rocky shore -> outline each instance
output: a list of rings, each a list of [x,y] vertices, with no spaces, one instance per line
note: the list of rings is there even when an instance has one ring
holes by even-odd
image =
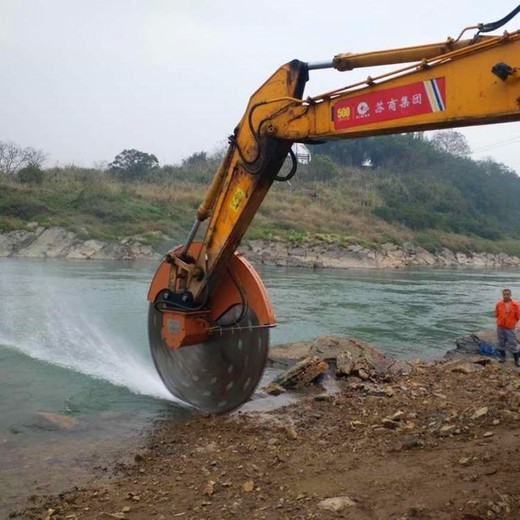
[[[281,266],[315,268],[399,268],[411,266],[420,267],[434,266],[439,267],[487,267],[492,268],[520,266],[520,258],[503,253],[455,253],[445,248],[433,253],[415,245],[406,243],[401,246],[388,243],[382,245],[376,251],[359,245],[350,245],[346,247],[328,243],[295,245],[282,241],[253,240],[244,242],[240,249],[252,263]],[[34,223],[29,229],[0,233],[0,257],[62,258],[71,259],[130,260],[159,260],[166,250],[156,250],[139,237],[127,237],[114,244],[94,239],[84,240],[74,233],[58,227],[45,228]],[[175,245],[163,236],[165,248]]]
[[[142,244],[137,238],[126,238],[117,243],[111,243],[93,239],[84,240],[74,233],[58,227],[45,228],[35,224],[27,230],[22,230],[0,233],[0,257],[54,258],[60,258],[82,260],[88,259],[115,260],[159,259],[162,255],[154,250],[151,246]]]
[[[372,250],[359,245],[350,245],[345,248],[336,244],[302,245],[292,245],[286,242],[276,241],[254,240],[249,242],[248,247],[245,251],[246,256],[255,263],[264,263],[269,265],[318,268],[399,268],[411,266],[422,267],[432,266],[443,267],[508,267],[520,265],[520,258],[503,253],[455,253],[445,247],[434,253],[429,252],[423,248],[408,243],[401,246],[385,242],[378,250]]]
[[[373,347],[351,338],[324,337],[308,342],[276,347],[271,351],[271,363],[286,366],[316,357],[324,372],[299,391],[298,403],[269,410],[243,411],[218,418],[194,412],[187,421],[164,420],[157,424],[130,463],[120,464],[110,480],[100,480],[94,468],[91,485],[67,490],[58,496],[32,496],[32,505],[12,512],[10,518],[58,520],[117,519],[246,519],[278,520],[339,518],[357,520],[472,520],[520,518],[520,497],[518,459],[520,448],[520,371],[510,363],[502,365],[488,357],[468,355],[459,359],[395,362]]]

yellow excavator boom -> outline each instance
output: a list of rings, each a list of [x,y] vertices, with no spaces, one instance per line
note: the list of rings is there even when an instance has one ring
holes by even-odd
[[[234,251],[278,172],[293,142],[311,143],[316,140],[339,139],[514,121],[520,121],[520,32],[462,42],[453,50],[447,45],[425,46],[388,51],[382,60],[380,52],[376,54],[381,64],[397,63],[421,56],[424,48],[430,57],[433,49],[443,52],[402,69],[318,96],[303,98],[303,86],[308,79],[309,65],[296,60],[281,67],[251,98],[246,112],[234,134],[227,154],[198,213],[198,221],[211,215],[201,254],[208,255],[208,265],[211,271],[221,272],[220,261],[225,265]],[[371,55],[365,54],[360,59],[355,55],[349,58],[358,66],[373,62]],[[200,294],[203,280],[194,283],[194,293]]]
[[[197,218],[185,243],[169,253],[157,271],[149,291],[150,310],[149,333],[155,364],[166,385],[174,395],[206,411],[221,413],[237,407],[248,398],[261,376],[267,354],[267,329],[275,324],[275,317],[263,285],[252,267],[235,251],[273,182],[289,178],[295,173],[296,159],[290,148],[295,142],[310,143],[331,139],[343,139],[474,125],[520,121],[520,31],[494,36],[480,34],[498,28],[520,11],[519,7],[499,22],[474,26],[478,33],[472,38],[463,40],[459,37],[440,43],[360,54],[340,54],[327,61],[312,63],[294,60],[280,67],[251,97],[244,115],[229,139],[229,147],[197,213]],[[304,97],[306,82],[313,71],[329,67],[342,71],[363,67],[398,64],[400,68],[312,97]],[[278,175],[289,153],[294,167],[285,178]],[[203,240],[195,241],[201,223],[208,220]]]

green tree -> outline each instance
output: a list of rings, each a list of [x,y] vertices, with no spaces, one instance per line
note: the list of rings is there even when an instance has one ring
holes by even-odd
[[[463,134],[454,130],[444,130],[436,132],[431,139],[432,144],[439,150],[456,156],[465,157],[470,156],[471,150],[466,138]]]
[[[341,170],[337,163],[333,161],[329,155],[317,153],[319,154],[314,155],[312,162],[307,165],[301,167],[300,177],[305,181],[320,181],[324,182],[333,180],[341,177]]]
[[[329,155],[331,159],[341,165],[358,167],[363,166],[368,160],[375,167],[397,168],[402,171],[417,167],[420,162],[429,163],[434,160],[438,152],[430,142],[425,140],[422,133],[409,133],[384,136],[348,139],[344,141],[333,141],[315,146],[316,152]]]
[[[208,161],[208,157],[205,151],[196,152],[189,156],[189,157],[182,160],[182,165],[185,167],[199,166],[201,165],[206,166]]]
[[[28,184],[42,184],[44,177],[44,172],[37,163],[31,163],[26,166],[20,169],[17,173],[17,178],[21,183]]]
[[[109,170],[123,180],[138,180],[143,178],[150,171],[159,167],[159,161],[155,155],[139,151],[134,149],[124,150],[114,158],[113,162],[109,164]]]

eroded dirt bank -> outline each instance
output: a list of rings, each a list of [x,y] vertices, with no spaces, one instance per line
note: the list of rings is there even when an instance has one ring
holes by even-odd
[[[135,453],[132,465],[121,465],[108,484],[98,485],[94,472],[92,484],[82,489],[72,489],[56,497],[33,497],[33,506],[12,513],[13,518],[36,519],[198,519],[328,519],[332,518],[392,520],[403,519],[477,519],[520,518],[520,370],[508,363],[505,367],[487,358],[474,357],[447,361],[407,363],[405,373],[365,374],[362,378],[354,375],[334,381],[335,394],[326,393],[320,386],[310,388],[297,404],[273,411],[210,417],[194,413],[191,419],[181,423],[164,420],[150,435],[142,449]]]

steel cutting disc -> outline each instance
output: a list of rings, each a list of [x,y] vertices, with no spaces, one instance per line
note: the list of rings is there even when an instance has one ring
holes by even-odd
[[[174,349],[168,347],[162,337],[161,330],[164,316],[151,303],[149,313],[149,339],[154,362],[160,376],[169,391],[183,401],[207,413],[219,414],[231,411],[247,401],[260,381],[267,359],[269,343],[269,328],[260,327],[257,316],[250,306],[242,315],[242,304],[234,305],[216,321],[221,325],[235,323],[233,327],[218,332],[206,342]],[[242,318],[236,323],[237,318]]]

